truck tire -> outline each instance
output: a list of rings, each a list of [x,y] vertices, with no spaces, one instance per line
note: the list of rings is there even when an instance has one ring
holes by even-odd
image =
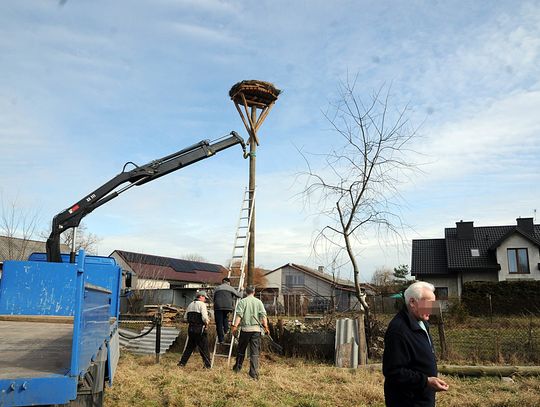
[[[79,394],[76,399],[70,402],[70,403],[64,406],[68,407],[103,407],[104,392],[102,390],[101,392],[92,394]]]

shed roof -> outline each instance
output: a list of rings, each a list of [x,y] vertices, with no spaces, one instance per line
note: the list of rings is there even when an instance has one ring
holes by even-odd
[[[30,255],[35,252],[42,253],[46,251],[46,242],[37,240],[17,238],[15,237],[0,236],[0,261],[11,260],[27,260]],[[61,244],[61,251],[65,253],[69,252],[70,248],[66,244]]]
[[[216,264],[167,257],[117,250],[112,253],[117,253],[132,269],[141,278],[164,280],[183,282],[216,283],[220,283],[223,276],[227,274],[227,269],[220,265]]]

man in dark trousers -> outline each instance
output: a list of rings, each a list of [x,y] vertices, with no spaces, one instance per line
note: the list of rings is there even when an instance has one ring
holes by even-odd
[[[232,287],[231,287],[229,278],[226,277],[222,279],[222,284],[217,287],[214,291],[213,301],[214,303],[214,310],[217,334],[218,342],[223,344],[224,340],[224,336],[229,332],[228,314],[233,311],[235,298],[241,298],[240,293]]]
[[[255,289],[247,286],[246,291],[247,296],[238,302],[236,308],[236,317],[232,327],[232,334],[234,335],[240,326],[240,334],[235,365],[233,369],[236,373],[241,370],[248,344],[250,348],[250,368],[249,373],[250,377],[256,380],[258,379],[258,366],[261,338],[261,328],[263,328],[268,335],[269,332],[266,311],[262,302],[258,299],[254,297]]]
[[[205,291],[199,291],[196,295],[196,299],[188,305],[186,312],[183,319],[188,322],[188,339],[187,344],[178,365],[182,367],[186,365],[194,349],[198,346],[205,368],[210,368],[211,366],[207,333],[207,329],[209,322],[209,317],[206,303],[207,295]]]
[[[385,378],[384,388],[386,407],[435,407],[435,392],[445,391],[449,388],[445,382],[437,377],[437,367],[433,344],[429,331],[429,326],[427,322],[435,302],[434,285],[424,282],[418,282],[411,284],[404,292],[405,306],[390,322],[384,338],[383,371]]]

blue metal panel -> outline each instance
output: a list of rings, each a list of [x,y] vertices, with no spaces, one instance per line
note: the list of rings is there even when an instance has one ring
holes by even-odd
[[[86,283],[84,274],[83,265],[85,265],[84,252],[81,251],[78,257],[77,272],[75,313],[73,333],[71,368],[70,371],[72,375],[78,376],[84,373],[88,368],[100,349],[110,337],[110,328],[109,317],[110,313],[111,291]]]
[[[77,264],[76,279],[75,286],[76,284],[76,290],[74,300],[75,301],[74,308],[74,319],[72,341],[72,349],[70,369],[70,374],[75,377],[79,377],[79,355],[81,343],[81,334],[83,317],[82,316],[84,305],[84,299],[85,295],[84,290],[84,277],[83,272],[84,256],[84,252],[81,252],[82,256],[78,256],[79,263]]]
[[[109,386],[113,386],[113,380],[115,373],[119,360],[120,355],[119,338],[118,326],[115,322],[115,328],[107,347],[107,364],[109,375],[109,380],[108,382]]]
[[[42,404],[64,404],[76,398],[78,380],[86,371],[102,347],[108,343],[109,367],[111,382],[117,360],[117,339],[115,335],[110,344],[111,334],[116,332],[117,322],[110,324],[109,316],[118,317],[121,270],[112,258],[90,256],[86,257],[82,250],[77,257],[78,263],[47,263],[45,255],[31,255],[32,261],[8,261],[4,263],[3,275],[0,281],[0,314],[43,315],[53,315],[74,316],[72,351],[70,372],[67,376],[55,375],[24,379],[0,380],[0,407]]]
[[[102,287],[111,291],[112,293],[111,301],[110,316],[118,318],[119,314],[119,303],[121,284],[121,269],[117,264],[115,259],[110,257],[94,256],[84,256],[85,282]],[[29,258],[30,261],[46,262],[46,253],[32,253]],[[69,264],[69,255],[62,253],[62,261]],[[76,263],[79,257],[79,253],[76,257]]]
[[[75,264],[66,264],[20,261],[5,261],[3,268],[3,273],[0,282],[0,314],[15,315],[47,315],[70,316],[74,314],[74,303],[76,268]]]
[[[79,373],[86,371],[98,351],[105,343],[109,338],[110,333],[109,314],[110,303],[109,305],[110,294],[86,286],[85,289],[83,308],[80,328],[78,332],[78,338],[74,336],[74,340],[79,339],[78,365]]]
[[[39,405],[64,404],[76,398],[77,394],[77,378],[58,375],[53,375],[46,377],[8,380],[0,380],[0,407]]]

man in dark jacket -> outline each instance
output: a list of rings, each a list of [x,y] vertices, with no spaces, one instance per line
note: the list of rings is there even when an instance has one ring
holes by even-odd
[[[241,298],[241,296],[230,284],[230,279],[226,277],[222,279],[222,284],[215,288],[213,298],[215,319],[217,332],[218,342],[223,344],[225,334],[229,331],[228,314],[233,310],[235,306],[234,302],[235,298]]]
[[[416,282],[409,286],[404,293],[405,307],[391,321],[386,332],[384,341],[385,345],[383,357],[383,373],[385,377],[384,388],[386,407],[435,407],[435,392],[448,390],[448,386],[445,382],[437,377],[437,371],[436,360],[432,340],[429,333],[429,327],[427,322],[435,301],[434,285],[424,282]]]

